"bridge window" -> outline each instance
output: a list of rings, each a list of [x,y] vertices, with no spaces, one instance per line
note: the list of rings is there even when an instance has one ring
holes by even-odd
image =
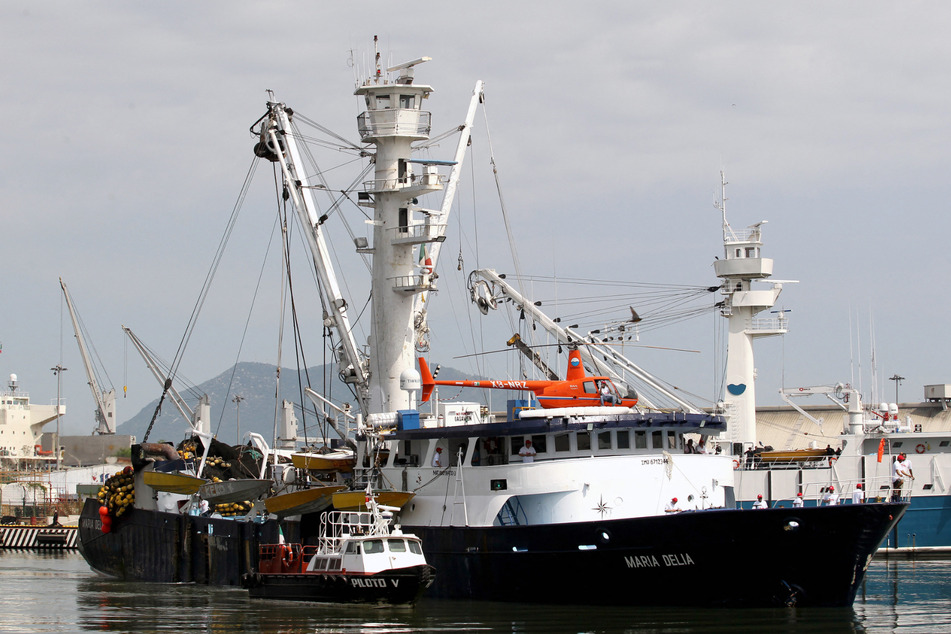
[[[668,448],[672,450],[677,448],[678,444],[677,443],[677,437],[676,432],[672,431],[668,431],[667,436],[667,444]]]
[[[647,449],[647,440],[645,431],[635,431],[635,449]]]
[[[562,434],[554,436],[555,446],[555,452],[565,452],[570,451],[570,436],[567,434]]]
[[[591,438],[589,433],[585,432],[578,432],[577,437],[577,447],[578,451],[587,451],[591,449]]]
[[[502,447],[499,437],[487,437],[480,438],[477,447],[480,448],[480,463],[486,465],[492,465],[503,464],[504,458]],[[473,464],[477,464],[475,453],[473,459]]]
[[[399,95],[400,108],[409,109],[415,109],[415,95]]]
[[[598,433],[598,448],[602,450],[609,450],[612,448],[611,437],[611,433],[612,432],[608,431]]]
[[[531,438],[533,446],[535,449],[537,454],[542,454],[547,452],[547,439],[545,435],[532,435]]]
[[[651,433],[652,437],[652,449],[664,449],[663,440],[663,433],[660,431],[654,431]]]
[[[630,449],[630,434],[629,430],[620,430],[616,432],[617,449]]]

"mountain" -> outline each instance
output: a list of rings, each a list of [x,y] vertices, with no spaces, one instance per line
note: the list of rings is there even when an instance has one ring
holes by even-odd
[[[241,362],[215,377],[187,390],[176,386],[183,398],[193,410],[202,394],[208,394],[211,410],[210,431],[220,440],[228,444],[239,444],[238,431],[242,436],[250,431],[260,434],[270,443],[274,433],[276,365],[252,362]],[[307,375],[313,389],[337,403],[354,401],[351,391],[338,377],[332,365],[311,368],[305,373],[283,367],[280,376],[280,398],[295,403],[299,438],[313,442],[322,436],[321,423],[317,420],[311,401],[303,395],[303,386],[307,385]],[[167,395],[148,438],[150,442],[170,441],[176,444],[184,438],[189,427]],[[138,441],[142,441],[159,401],[157,398],[133,417],[118,426],[116,433],[134,435]],[[484,401],[483,391],[472,388],[461,389],[443,387],[441,396],[457,401]],[[442,368],[438,379],[478,379],[450,368]],[[502,409],[505,397],[498,390],[485,390],[492,393],[495,409]],[[239,409],[233,399],[236,394],[242,397]],[[331,377],[328,389],[324,388],[324,376]],[[300,407],[302,401],[306,404],[307,412],[303,414]],[[328,435],[335,438],[332,429]]]

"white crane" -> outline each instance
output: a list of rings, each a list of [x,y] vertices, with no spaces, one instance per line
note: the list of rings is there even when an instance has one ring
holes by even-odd
[[[60,283],[73,325],[75,334],[91,391],[96,404],[96,409],[94,413],[97,427],[94,433],[105,435],[115,434],[116,422],[115,424],[116,394],[114,388],[107,391],[102,390],[99,386],[88,350],[80,328],[78,317],[70,295],[64,282],[60,277]]]

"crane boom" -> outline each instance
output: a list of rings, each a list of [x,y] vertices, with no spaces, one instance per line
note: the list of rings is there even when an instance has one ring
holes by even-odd
[[[95,375],[91,359],[80,326],[78,317],[70,295],[64,281],[60,278],[60,283],[71,319],[89,384],[96,406],[94,413],[97,427],[94,433],[103,434],[115,434],[115,421],[116,397],[115,388],[105,391],[101,390]]]
[[[208,396],[204,393],[199,400],[198,412],[191,408],[173,385],[169,388],[168,393],[175,407],[193,430],[201,430],[207,433],[210,422],[210,408]],[[164,384],[166,376],[161,370],[146,346],[141,341],[128,327],[122,326],[123,330],[133,344],[159,384]]]
[[[369,394],[367,365],[354,340],[347,311],[347,303],[341,292],[332,265],[321,226],[323,219],[313,199],[312,191],[302,170],[303,159],[297,144],[296,136],[292,131],[290,116],[285,104],[269,100],[266,120],[262,123],[261,137],[271,151],[284,176],[286,188],[302,225],[306,228],[304,232],[321,285],[321,292],[324,296],[325,323],[333,327],[340,339],[343,356],[349,366],[343,374],[346,382],[354,384],[361,410],[365,415],[368,411]]]
[[[572,344],[585,343],[579,347],[585,363],[591,367],[596,374],[609,377],[617,383],[629,385],[630,383],[614,367],[621,368],[673,402],[683,411],[696,414],[700,410],[661,385],[660,381],[591,334],[584,335],[570,328],[562,327],[538,308],[533,302],[528,300],[492,269],[477,269],[473,274],[492,284],[511,300],[537,323],[563,344]],[[643,394],[639,393],[639,404],[654,408],[653,404],[648,401]],[[607,363],[601,359],[610,359],[613,366]]]

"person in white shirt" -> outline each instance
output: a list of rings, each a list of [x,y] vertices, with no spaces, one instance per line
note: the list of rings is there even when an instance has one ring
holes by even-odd
[[[892,466],[893,492],[892,497],[893,501],[898,501],[901,497],[905,477],[914,479],[909,466],[906,466],[906,457],[904,453],[900,453],[896,458]]]
[[[793,499],[792,506],[795,508],[800,508],[804,506],[802,494],[800,491],[798,494],[797,492],[797,497]]]
[[[753,505],[753,509],[767,509],[768,505],[761,494],[757,496],[757,501]]]
[[[674,513],[682,511],[678,504],[678,500],[675,496],[666,506],[665,511],[667,513]]]
[[[823,496],[822,500],[822,504],[828,506],[838,505],[838,495],[835,491],[834,486],[829,486],[827,491]]]
[[[860,504],[864,502],[865,497],[865,493],[861,483],[857,483],[853,492],[852,497],[852,504]]]
[[[526,440],[524,445],[519,451],[519,455],[522,457],[523,463],[532,463],[537,452],[532,446],[532,440]]]
[[[442,463],[441,459],[442,455],[442,447],[437,447],[433,456],[432,463],[432,468],[442,468]]]
[[[901,454],[903,459],[902,462],[902,470],[904,477],[914,480],[912,466],[912,461],[905,454]]]

